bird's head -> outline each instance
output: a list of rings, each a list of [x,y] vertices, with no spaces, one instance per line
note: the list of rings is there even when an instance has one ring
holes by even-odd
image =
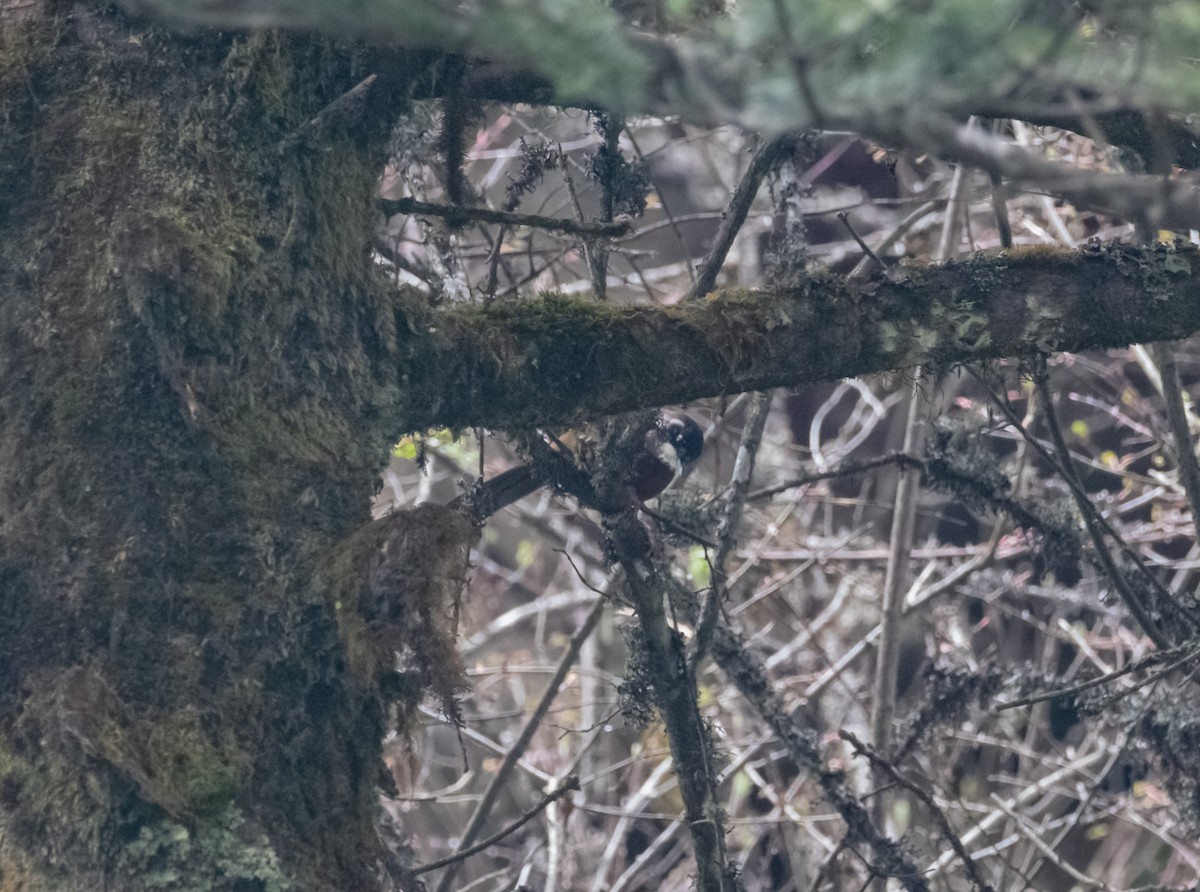
[[[663,419],[661,428],[664,440],[673,448],[675,461],[678,461],[680,474],[689,470],[697,463],[702,453],[704,444],[704,434],[698,423],[688,414],[671,415]]]

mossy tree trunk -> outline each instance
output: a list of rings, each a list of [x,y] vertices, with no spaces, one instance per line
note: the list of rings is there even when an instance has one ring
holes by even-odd
[[[313,142],[304,125],[363,79],[351,50],[307,37],[161,33],[105,9],[72,11],[4,22],[0,63],[0,639],[0,887],[14,889],[369,889],[378,860],[372,822],[383,714],[372,684],[345,666],[333,609],[314,581],[330,546],[366,522],[373,483],[394,435],[395,313],[388,292],[373,280],[367,251],[373,184],[384,158],[389,122],[361,114]]]

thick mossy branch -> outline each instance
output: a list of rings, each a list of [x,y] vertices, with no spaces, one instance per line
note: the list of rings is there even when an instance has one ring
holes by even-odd
[[[403,427],[413,429],[437,425],[508,427],[560,424],[583,418],[728,394],[930,364],[944,365],[1018,355],[1106,348],[1185,337],[1200,327],[1200,253],[1188,246],[1141,249],[1118,245],[1075,252],[1053,249],[978,255],[964,262],[905,270],[895,280],[854,283],[815,277],[801,288],[784,292],[724,291],[696,304],[666,308],[622,307],[552,295],[521,303],[462,307],[432,315],[418,312],[406,321],[412,332],[400,369],[401,386],[408,390]]]

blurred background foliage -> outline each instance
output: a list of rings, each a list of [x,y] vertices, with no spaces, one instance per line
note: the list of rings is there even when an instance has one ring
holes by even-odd
[[[1150,687],[1104,687],[1098,699],[1065,694],[1019,709],[999,710],[1004,700],[1072,685],[1147,657],[1150,645],[1131,625],[1080,534],[1080,516],[1056,467],[1024,438],[1050,442],[1026,364],[1011,362],[927,378],[919,397],[937,431],[923,460],[956,473],[929,474],[920,494],[895,689],[901,766],[928,788],[998,888],[1072,889],[1084,874],[1116,888],[1191,883],[1198,867],[1189,814],[1173,800],[1177,780],[1139,730],[1180,692],[1178,677]],[[868,733],[879,613],[898,477],[894,463],[857,474],[819,475],[899,450],[911,376],[899,374],[809,386],[775,396],[729,575],[725,614],[764,663],[788,707],[819,735],[831,767],[845,769],[865,797],[874,789],[869,774],[836,732]],[[425,732],[388,748],[400,795],[385,805],[414,838],[419,861],[441,857],[472,812],[609,576],[597,517],[543,491],[500,513],[485,529],[463,618],[463,648],[476,686],[464,706],[471,773],[463,776],[456,734],[430,710]],[[499,828],[521,813],[553,779],[578,771],[584,787],[569,805],[468,862],[455,882],[496,889],[523,877],[561,889],[687,889],[693,867],[662,728],[628,721],[626,636],[636,622],[626,608],[606,610],[506,785],[487,826]],[[846,223],[891,265],[1002,249],[987,175],[835,131],[813,134],[791,180],[769,176],[722,266],[717,285],[764,287],[776,236],[792,209],[802,222],[804,271],[849,273],[863,256]],[[1154,359],[1145,349],[1053,358],[1046,373],[1076,468],[1093,503],[1170,590],[1191,599],[1199,555],[1176,471]],[[648,190],[633,234],[606,244],[608,300],[669,305],[686,293],[760,141],[745,131],[647,115],[629,121],[615,143]],[[812,780],[762,728],[726,678],[711,667],[701,673],[700,708],[719,741],[729,847],[749,889],[848,889],[862,883],[861,864],[838,845],[842,830]],[[442,302],[512,299],[544,289],[594,294],[593,243],[532,228],[461,225],[397,214],[383,221],[376,241],[382,269]],[[610,143],[606,122],[583,113],[522,106],[488,106],[469,128],[463,171],[477,202],[584,221],[602,217],[606,187],[596,160]],[[405,442],[384,479],[377,510],[448,499],[521,460],[501,436],[467,431]],[[708,444],[701,468],[654,507],[665,516],[690,519],[710,537],[745,425],[748,397],[686,406],[706,428]],[[1010,195],[1007,205],[1016,250],[1138,238],[1133,225],[1033,191]],[[901,791],[886,816],[940,889],[968,886],[920,801]],[[1070,132],[1006,120],[999,131],[1030,152],[1093,171],[1123,171],[1118,150]],[[386,196],[445,200],[436,141],[398,138],[396,155],[379,187]],[[698,592],[711,583],[710,549],[663,534],[677,580]],[[1188,393],[1200,386],[1200,358],[1189,343],[1177,355]],[[1003,496],[1029,511],[1018,521],[997,507]],[[418,117],[436,134],[439,112],[433,102]]]
[[[675,104],[674,113],[773,132],[836,122],[861,127],[875,117],[918,112],[973,113],[990,104],[1088,106],[1097,87],[1109,95],[1105,105],[1153,104],[1157,108],[1190,112],[1200,96],[1196,49],[1200,42],[1200,7],[1181,0],[1105,0],[1034,2],[1030,0],[793,0],[620,0],[609,5],[593,0],[486,0],[475,2],[383,0],[230,0],[219,5],[197,0],[124,0],[123,6],[183,23],[305,28],[382,45],[428,48],[471,56],[513,71],[534,71],[549,80],[561,101],[587,101],[626,113],[658,103]],[[647,48],[656,46],[673,61],[669,65]]]

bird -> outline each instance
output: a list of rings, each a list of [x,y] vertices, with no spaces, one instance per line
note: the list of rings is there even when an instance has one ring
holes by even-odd
[[[704,435],[700,425],[687,413],[673,413],[661,416],[645,435],[644,447],[634,455],[624,481],[639,502],[644,502],[657,496],[694,467],[703,452]],[[454,505],[468,508],[478,518],[489,516],[551,482],[586,502],[591,493],[586,470],[580,467],[575,451],[580,448],[578,438],[569,434],[546,438],[553,453],[569,460],[561,467],[548,471],[532,462],[513,468],[485,481],[454,501]]]

